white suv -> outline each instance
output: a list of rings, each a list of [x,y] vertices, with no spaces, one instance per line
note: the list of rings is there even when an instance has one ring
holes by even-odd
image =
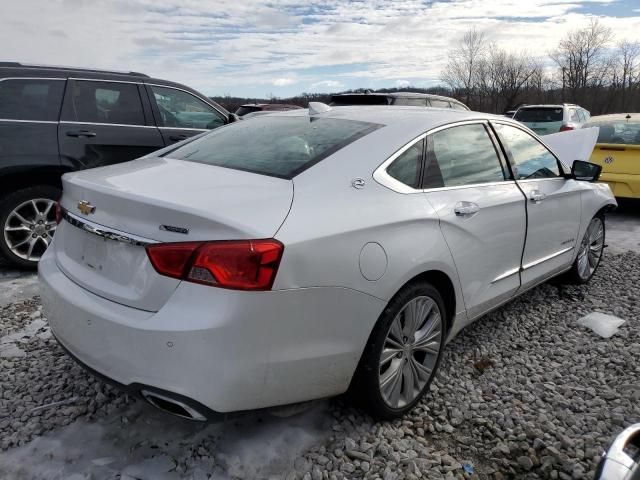
[[[590,119],[590,112],[578,105],[565,103],[556,105],[529,105],[523,106],[518,109],[513,117],[516,120],[524,124],[539,135],[545,135],[568,130],[579,129],[584,123]]]

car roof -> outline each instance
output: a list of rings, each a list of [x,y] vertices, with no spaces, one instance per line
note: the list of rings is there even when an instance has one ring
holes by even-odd
[[[269,117],[284,116],[308,117],[315,118],[332,118],[366,122],[387,126],[397,126],[403,128],[411,135],[413,130],[417,132],[422,132],[441,125],[468,120],[483,120],[492,119],[509,122],[509,119],[503,116],[465,110],[459,110],[448,108],[426,108],[413,106],[358,105],[354,106],[332,106],[328,111],[310,116],[307,109],[273,112]],[[510,121],[516,125],[521,125],[520,122]]]
[[[574,104],[564,103],[566,104],[532,104],[524,105],[518,108],[519,109],[546,108],[557,108],[572,107],[583,108],[578,105]]]
[[[589,123],[593,122],[612,121],[631,121],[636,122],[640,121],[640,113],[615,113],[617,114],[612,114],[593,116],[589,118]]]
[[[15,62],[0,62],[0,78],[7,77],[31,77],[54,78],[78,78],[96,80],[106,80],[139,83],[143,83],[177,88],[185,90],[214,105],[222,112],[228,113],[224,108],[199,92],[185,85],[170,81],[151,77],[143,73],[137,72],[123,72],[86,68],[80,68],[64,66],[32,65],[28,65]]]

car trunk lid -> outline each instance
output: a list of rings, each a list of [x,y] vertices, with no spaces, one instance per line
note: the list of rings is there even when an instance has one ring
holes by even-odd
[[[63,180],[64,193],[61,203],[68,215],[58,228],[53,243],[58,265],[71,280],[97,295],[128,306],[150,311],[158,311],[181,281],[156,274],[145,252],[145,243],[209,240],[255,239],[272,237],[287,216],[293,197],[292,181],[220,167],[166,158],[145,158],[132,162],[64,175]]]

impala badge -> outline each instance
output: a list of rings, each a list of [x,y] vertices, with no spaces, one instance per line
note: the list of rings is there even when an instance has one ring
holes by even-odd
[[[88,201],[83,200],[78,203],[77,207],[80,212],[85,215],[93,214],[95,211],[96,207],[95,207],[88,202]]]

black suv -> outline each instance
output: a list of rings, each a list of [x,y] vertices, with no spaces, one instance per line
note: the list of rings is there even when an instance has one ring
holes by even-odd
[[[0,253],[16,266],[34,267],[50,242],[56,227],[54,204],[61,194],[60,176],[66,172],[128,161],[189,137],[234,121],[237,117],[198,92],[179,84],[157,79],[135,72],[124,73],[59,67],[28,66],[17,63],[0,62]]]
[[[449,108],[461,110],[470,110],[465,104],[453,98],[439,95],[410,92],[402,92],[380,93],[367,92],[363,93],[348,93],[331,95],[331,106],[356,105],[386,105],[409,106],[416,106],[438,108]]]

